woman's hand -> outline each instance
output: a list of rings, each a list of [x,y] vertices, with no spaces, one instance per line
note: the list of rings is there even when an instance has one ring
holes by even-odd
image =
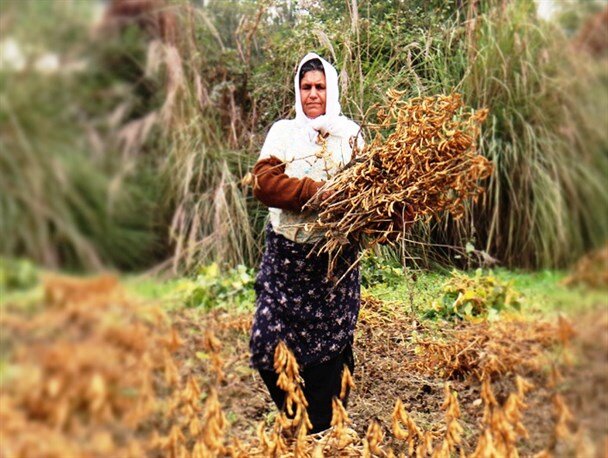
[[[256,198],[267,206],[296,212],[301,212],[303,208],[312,197],[318,194],[318,191],[323,184],[306,177],[300,179],[288,176],[285,172],[285,163],[274,156],[269,158],[260,160],[255,164],[252,172],[254,179],[253,193]]]
[[[333,192],[329,190],[322,190],[322,189],[326,182],[315,182],[317,186],[317,191],[311,199],[305,206],[311,209],[317,210],[323,207],[323,202],[330,198],[332,196]]]
[[[332,191],[326,190],[324,191],[322,191],[320,195],[320,201],[322,202],[328,199],[333,195]]]

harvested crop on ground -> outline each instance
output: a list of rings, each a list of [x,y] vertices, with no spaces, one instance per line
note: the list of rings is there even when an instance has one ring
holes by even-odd
[[[11,367],[2,386],[1,416],[2,420],[1,455],[9,457],[36,456],[62,457],[66,454],[84,456],[116,455],[138,457],[145,453],[146,433],[161,427],[164,394],[177,385],[178,379],[172,353],[180,343],[165,314],[159,308],[142,306],[126,299],[115,278],[106,276],[88,281],[55,276],[46,280],[42,307],[31,316],[8,312],[2,315],[3,348],[9,350]]]
[[[380,353],[384,347],[393,353],[393,363],[405,372],[438,376],[446,380],[474,378],[480,380],[488,376],[522,373],[541,370],[543,366],[552,362],[548,357],[549,351],[554,359],[558,357],[558,349],[565,353],[573,336],[572,325],[564,318],[559,318],[556,323],[510,319],[494,322],[459,322],[435,329],[411,316],[394,311],[395,307],[386,306],[384,302],[370,296],[364,296],[361,314],[362,332],[369,333],[363,337],[364,344],[378,345],[375,352]],[[379,368],[378,371],[395,371],[393,367]]]
[[[572,343],[574,358],[572,364],[565,366],[557,376],[556,384],[565,388],[561,392],[565,404],[571,411],[576,421],[569,424],[566,433],[567,437],[571,437],[578,442],[581,449],[589,450],[595,445],[598,438],[604,437],[604,457],[608,448],[608,396],[606,388],[608,383],[608,317],[605,309],[596,311],[588,312],[578,317],[577,322],[578,331],[576,338]],[[559,406],[555,405],[556,415],[558,411]],[[586,456],[594,456],[590,451]]]
[[[47,279],[41,304],[23,308],[8,304],[1,317],[3,354],[8,355],[0,393],[0,455],[8,457],[120,456],[193,458],[219,456],[250,457],[283,456],[461,456],[528,456],[538,452],[569,457],[577,450],[599,454],[607,399],[598,389],[606,381],[600,365],[606,356],[590,343],[605,331],[606,322],[591,316],[584,322],[603,326],[578,343],[568,323],[505,322],[493,323],[445,322],[439,334],[430,321],[420,322],[397,304],[365,296],[355,343],[357,365],[354,374],[344,376],[343,391],[352,390],[348,410],[336,399],[332,431],[307,437],[307,421],[296,361],[286,347],[278,346],[275,361],[284,387],[291,395],[291,413],[277,415],[261,381],[248,366],[249,313],[234,314],[219,308],[211,310],[180,308],[166,314],[155,305],[128,298],[114,277],[87,280],[58,277]],[[561,364],[559,354],[564,344],[573,350],[582,346],[582,355],[592,353],[593,366]],[[555,357],[555,371],[529,361],[544,359],[543,350]],[[578,379],[584,391],[562,389]],[[505,367],[488,363],[493,352]]]
[[[378,122],[365,125],[372,131],[373,139],[353,159],[321,189],[331,194],[324,202],[317,221],[310,226],[325,233],[326,239],[318,248],[319,252],[335,255],[340,252],[340,246],[350,242],[364,242],[369,245],[400,239],[403,235],[403,229],[395,220],[402,218],[406,224],[440,215],[446,212],[458,219],[462,214],[467,200],[476,198],[483,190],[480,181],[488,177],[492,170],[491,162],[477,153],[476,142],[480,128],[488,113],[485,109],[474,111],[464,107],[461,96],[454,94],[403,100],[401,91],[392,90],[388,92],[388,104],[383,107],[374,107]]]
[[[529,439],[519,439],[518,448],[522,456],[530,456],[545,448],[562,450],[554,456],[571,456],[578,444],[555,439],[554,423],[548,420],[554,416],[552,399],[557,390],[579,392],[569,381],[590,370],[594,375],[592,384],[589,379],[583,386],[597,391],[603,385],[597,381],[606,359],[599,361],[601,352],[594,346],[594,356],[580,356],[580,366],[575,370],[566,364],[569,355],[579,353],[579,333],[575,334],[569,321],[565,319],[545,322],[513,320],[493,323],[443,322],[439,325],[407,312],[408,307],[364,295],[355,345],[357,364],[354,376],[357,387],[349,407],[349,413],[361,435],[369,418],[377,418],[385,432],[391,427],[385,413],[393,408],[393,399],[400,398],[416,423],[428,426],[436,434],[443,429],[440,416],[445,381],[449,380],[453,389],[458,392],[464,441],[473,451],[483,413],[480,374],[491,381],[497,399],[503,404],[517,388],[515,380],[520,375],[536,386],[527,396],[527,409],[522,421],[529,434]],[[603,438],[608,432],[605,426],[608,415],[600,413],[595,403],[587,402],[579,417],[576,409],[576,430],[600,451]],[[591,317],[581,328],[593,327]],[[602,394],[600,404],[607,402],[608,398]],[[607,341],[602,347],[604,352],[608,351]],[[595,423],[594,430],[588,423]],[[568,439],[574,441],[574,435]]]
[[[411,369],[419,372],[438,371],[441,377],[449,379],[473,376],[481,380],[488,376],[510,374],[540,370],[543,366],[551,363],[547,358],[547,352],[552,349],[563,348],[569,343],[571,325],[562,319],[558,324],[540,322],[504,321],[493,323],[484,322],[455,327],[444,333],[440,332],[432,338],[421,338],[416,343],[415,352],[406,363]]]

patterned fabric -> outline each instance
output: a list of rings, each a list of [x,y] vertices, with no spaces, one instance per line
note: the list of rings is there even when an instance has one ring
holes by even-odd
[[[360,280],[358,267],[354,268],[336,285],[337,281],[357,259],[357,249],[353,248],[346,250],[337,264],[334,273],[335,279],[330,280],[326,278],[328,259],[327,255],[307,257],[313,245],[296,243],[278,234],[268,225],[266,229],[266,248],[255,283],[256,299],[256,308],[250,341],[251,365],[258,369],[273,370],[274,350],[280,339],[293,351],[301,368],[326,362],[340,354],[348,344],[352,345],[354,332],[360,305]]]

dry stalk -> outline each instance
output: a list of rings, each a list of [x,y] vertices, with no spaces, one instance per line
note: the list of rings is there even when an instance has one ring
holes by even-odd
[[[207,331],[204,336],[203,343],[203,347],[206,352],[210,353],[211,362],[212,370],[216,376],[216,382],[219,383],[223,381],[225,377],[222,367],[223,367],[223,362],[219,355],[221,348],[221,342],[215,336],[211,331]]]
[[[417,444],[424,444],[424,435],[408,413],[406,411],[400,399],[397,399],[392,415],[392,431],[396,439],[406,441],[408,445],[408,454],[412,456]]]
[[[342,403],[338,398],[334,398],[332,402],[332,416],[331,425],[333,428],[330,434],[330,438],[334,439],[333,445],[336,450],[336,452],[345,448],[354,442],[358,437],[351,435],[351,431],[348,427],[350,420],[346,411]]]
[[[462,437],[463,429],[458,420],[461,414],[459,404],[455,394],[452,390],[448,381],[444,386],[445,399],[442,408],[445,412],[446,432],[439,456],[445,455],[447,457],[451,456],[462,441]]]
[[[501,457],[514,458],[519,456],[517,448],[517,441],[519,437],[527,437],[527,431],[521,422],[523,411],[526,407],[524,400],[525,395],[533,386],[521,377],[516,377],[516,391],[510,394],[503,406],[499,405],[492,390],[490,377],[486,376],[482,383],[482,399],[484,403],[484,414],[482,422],[484,427],[471,458],[494,457]]]
[[[373,456],[378,455],[382,456],[383,450],[382,452],[381,444],[384,439],[384,434],[379,424],[376,420],[372,420],[369,425],[366,434],[366,436],[363,442],[364,443],[363,452],[363,457],[368,458]]]
[[[343,402],[350,391],[350,390],[355,388],[354,382],[348,366],[344,365],[342,377],[341,382],[341,390],[338,398]]]
[[[302,379],[299,372],[299,366],[294,356],[282,340],[275,349],[274,368],[278,375],[277,386],[285,392],[284,407],[277,417],[270,434],[266,433],[263,421],[258,427],[257,435],[260,445],[262,456],[283,456],[292,449],[296,456],[303,456],[307,453],[309,446],[307,435],[312,426],[306,409],[308,405],[302,389]],[[289,444],[286,439],[287,435],[295,438]]]

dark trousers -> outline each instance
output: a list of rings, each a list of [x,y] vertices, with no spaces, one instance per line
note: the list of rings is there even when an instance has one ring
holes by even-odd
[[[324,363],[307,367],[302,370],[300,374],[304,380],[303,391],[309,405],[307,409],[309,417],[313,427],[309,433],[313,434],[324,430],[330,427],[332,415],[332,399],[340,394],[342,374],[344,365],[348,367],[351,373],[354,374],[354,359],[351,344],[347,346],[340,355]],[[269,391],[274,402],[279,409],[283,409],[285,401],[285,392],[275,385],[279,377],[274,371],[264,370],[258,370]],[[345,409],[347,404],[348,392],[343,402]]]

